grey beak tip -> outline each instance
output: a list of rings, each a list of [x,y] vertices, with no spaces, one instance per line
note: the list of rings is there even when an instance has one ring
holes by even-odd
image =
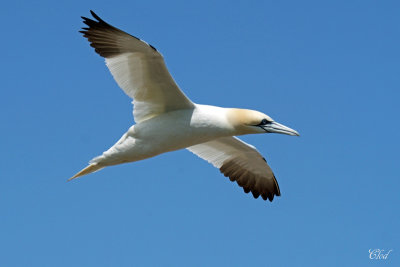
[[[290,135],[295,136],[300,136],[300,134],[295,130],[293,130]]]
[[[290,134],[293,136],[298,136],[299,137],[300,136],[299,132],[295,131],[297,130],[292,130],[294,131]]]

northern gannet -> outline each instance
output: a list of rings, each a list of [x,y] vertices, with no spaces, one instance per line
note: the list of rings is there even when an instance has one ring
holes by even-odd
[[[185,148],[213,165],[232,181],[236,181],[243,188],[245,193],[251,192],[255,198],[261,197],[273,201],[274,195],[280,196],[279,186],[270,167],[255,147],[242,141],[235,136],[248,134],[263,133],[278,133],[299,136],[297,131],[276,122],[269,116],[260,112],[246,109],[226,108],[193,103],[179,88],[170,74],[166,66],[162,55],[151,45],[110,25],[104,21],[92,11],[90,11],[96,21],[82,16],[83,21],[87,26],[80,31],[99,55],[105,58],[106,64],[117,83],[127,95],[133,99],[133,115],[136,123],[110,148],[101,155],[91,160],[88,166],[73,176],[69,180],[97,171],[108,166],[137,161],[153,157],[160,154]]]

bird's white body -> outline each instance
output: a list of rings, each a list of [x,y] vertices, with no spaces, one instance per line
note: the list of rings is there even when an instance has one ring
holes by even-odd
[[[228,109],[212,106],[196,104],[193,109],[178,110],[165,113],[139,123],[134,125],[123,135],[119,141],[102,155],[91,161],[101,165],[113,165],[127,162],[131,162],[153,157],[162,153],[178,150],[215,139],[220,137],[238,135],[237,131],[228,121],[227,117]]]
[[[181,91],[168,71],[162,55],[151,45],[112,26],[102,20],[95,14],[91,12],[96,21],[83,17],[85,24],[90,27],[81,31],[98,53],[105,58],[106,64],[117,83],[127,95],[133,99],[135,124],[109,149],[99,156],[91,160],[88,166],[73,176],[70,180],[96,171],[108,166],[137,161],[156,156],[160,154],[185,148],[214,165],[232,181],[236,181],[247,193],[251,191],[256,198],[261,195],[263,199],[272,201],[274,195],[280,196],[278,184],[271,169],[255,147],[245,143],[234,136],[238,135],[271,132],[298,135],[296,131],[273,121],[269,116],[257,111],[195,104]]]

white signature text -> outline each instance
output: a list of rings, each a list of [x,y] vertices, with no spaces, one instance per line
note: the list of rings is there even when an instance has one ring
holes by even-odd
[[[372,259],[381,260],[385,260],[387,259],[389,255],[392,250],[392,249],[385,252],[385,250],[381,249],[369,249],[369,258]]]

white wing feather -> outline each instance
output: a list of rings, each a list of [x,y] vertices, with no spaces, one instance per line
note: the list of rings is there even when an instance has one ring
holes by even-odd
[[[244,190],[247,194],[250,190],[256,199],[260,194],[264,200],[269,199],[271,202],[275,195],[279,196],[280,194],[279,186],[271,169],[265,160],[254,146],[248,144],[235,137],[224,137],[214,140],[189,147],[187,149],[201,158],[207,161],[220,170],[225,176],[229,177],[231,181],[236,181]]]
[[[194,105],[179,88],[170,74],[165,64],[163,57],[156,49],[145,42],[118,29],[108,24],[98,17],[95,13],[91,12],[96,21],[83,17],[85,23],[90,27],[85,28],[81,31],[95,49],[96,52],[105,58],[106,64],[118,84],[129,97],[133,98],[133,102],[134,108],[133,112],[134,118],[137,123],[166,112],[181,109],[189,109],[194,107]]]

